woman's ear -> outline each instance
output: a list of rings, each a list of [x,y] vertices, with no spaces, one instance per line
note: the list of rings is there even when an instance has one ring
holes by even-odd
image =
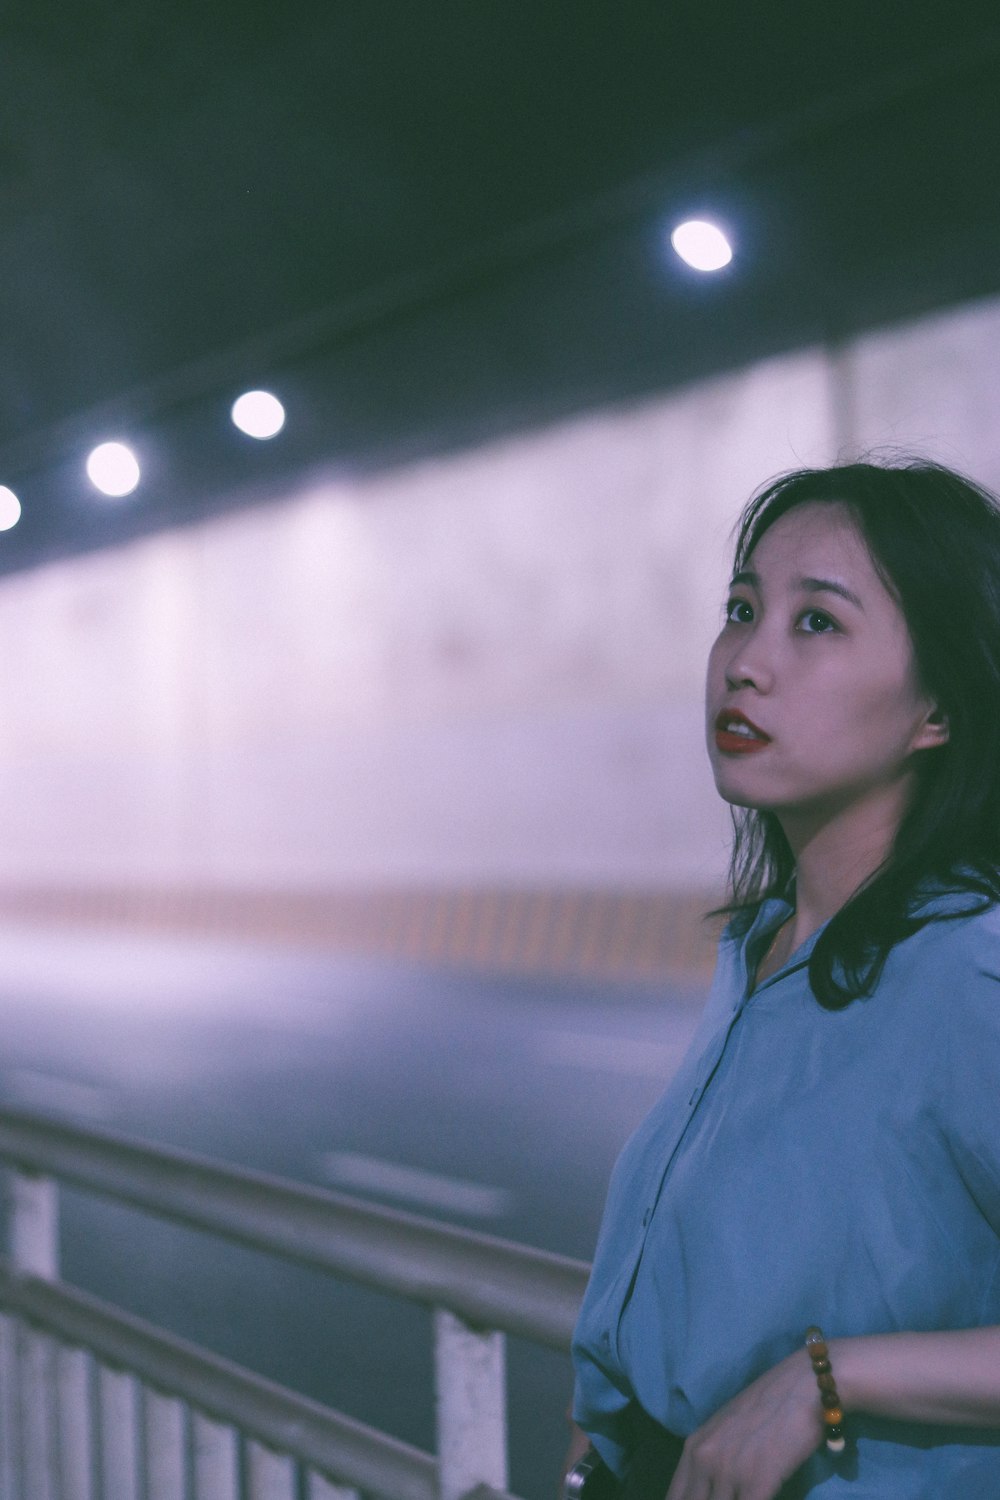
[[[927,715],[913,745],[913,749],[929,749],[938,747],[948,742],[950,735],[950,727],[947,714],[935,705]]]

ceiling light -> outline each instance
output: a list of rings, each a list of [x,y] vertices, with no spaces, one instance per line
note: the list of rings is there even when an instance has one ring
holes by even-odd
[[[232,422],[245,434],[257,439],[268,439],[276,435],[285,423],[285,411],[283,405],[272,393],[262,390],[253,390],[243,394],[234,403],[231,410]]]
[[[104,494],[114,497],[120,497],[130,494],[140,482],[140,468],[134,454],[126,445],[118,442],[106,442],[93,449],[87,460],[86,471],[93,485]]]
[[[717,225],[705,220],[691,220],[680,223],[670,235],[671,244],[678,256],[695,269],[703,272],[716,271],[729,264],[733,257],[732,248],[724,233]]]
[[[21,507],[19,499],[13,491],[5,486],[0,486],[0,531],[7,531],[16,525],[21,515]]]

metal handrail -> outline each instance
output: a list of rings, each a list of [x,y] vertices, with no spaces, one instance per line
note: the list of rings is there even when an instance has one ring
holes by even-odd
[[[191,1153],[132,1141],[111,1132],[64,1126],[26,1112],[0,1109],[0,1156],[27,1172],[52,1176],[157,1214],[397,1295],[451,1311],[474,1325],[523,1336],[561,1351],[567,1350],[589,1269],[585,1263],[309,1186],[293,1184],[260,1172],[221,1164]]]
[[[0,1307],[68,1343],[84,1347],[113,1367],[125,1368],[155,1388],[166,1390],[216,1419],[236,1425],[241,1431],[320,1469],[337,1473],[340,1483],[395,1500],[438,1500],[438,1463],[433,1456],[323,1406],[71,1287],[17,1274],[0,1259]],[[496,1500],[510,1500],[501,1493],[487,1491]]]

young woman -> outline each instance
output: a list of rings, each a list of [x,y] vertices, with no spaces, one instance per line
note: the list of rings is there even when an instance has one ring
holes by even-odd
[[[1000,1500],[1000,681],[1000,509],[987,493],[940,466],[916,462],[800,471],[778,479],[749,503],[738,530],[734,576],[707,672],[707,742],[718,791],[733,807],[732,897],[711,994],[692,1048],[662,1099],[625,1148],[612,1179],[592,1275],[575,1336],[575,1419],[631,1500],[833,1500]]]

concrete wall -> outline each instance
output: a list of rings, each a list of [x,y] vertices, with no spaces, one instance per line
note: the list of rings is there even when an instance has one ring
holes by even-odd
[[[728,814],[715,795],[701,743],[703,659],[717,627],[732,524],[749,490],[778,470],[889,444],[930,453],[1000,485],[1000,302],[989,301],[867,337],[846,348],[805,350],[686,389],[358,482],[331,475],[262,507],[6,579],[0,586],[0,880],[10,895],[25,887],[75,889],[629,888],[666,891],[718,890],[724,868]]]

